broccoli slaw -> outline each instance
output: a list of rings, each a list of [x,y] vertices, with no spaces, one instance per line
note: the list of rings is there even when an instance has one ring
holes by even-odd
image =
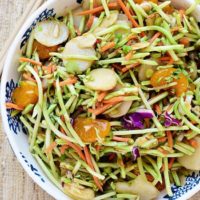
[[[170,1],[160,2],[156,0],[147,1],[137,0],[111,0],[83,1],[81,7],[74,10],[68,10],[65,16],[52,18],[38,23],[32,32],[22,55],[19,60],[20,64],[17,70],[20,74],[18,86],[12,93],[12,102],[6,102],[7,109],[12,109],[12,116],[19,115],[21,121],[26,128],[31,152],[41,167],[52,182],[65,193],[72,198],[81,200],[122,199],[136,199],[147,200],[157,198],[162,190],[166,190],[167,195],[172,196],[171,183],[180,186],[184,183],[184,178],[194,170],[200,170],[200,139],[198,135],[200,131],[200,28],[198,22],[191,14],[200,1],[196,0],[187,10],[175,9]]]

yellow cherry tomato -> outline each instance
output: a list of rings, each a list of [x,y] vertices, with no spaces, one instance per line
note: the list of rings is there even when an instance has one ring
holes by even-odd
[[[74,128],[76,132],[82,140],[83,142],[88,143],[96,142],[98,139],[98,137],[103,138],[104,138],[109,135],[111,127],[110,126],[110,122],[109,122],[106,120],[97,119],[85,118],[77,118],[74,123]]]
[[[38,88],[36,84],[28,82],[29,81],[23,81],[19,84],[21,85],[15,89],[12,94],[12,102],[13,102],[17,105],[21,107],[25,107],[30,104],[36,104],[38,100]]]
[[[179,73],[177,76],[177,78],[175,78],[172,76],[173,74],[177,69],[173,68],[170,68],[166,69],[162,69],[158,71],[155,72],[151,78],[151,84],[153,87],[157,87],[168,84],[169,83],[174,82],[178,83],[176,85],[171,87],[171,88],[175,89],[176,95],[177,96],[179,97],[180,96],[185,92],[187,91],[188,87],[188,80],[186,76],[182,73]]]

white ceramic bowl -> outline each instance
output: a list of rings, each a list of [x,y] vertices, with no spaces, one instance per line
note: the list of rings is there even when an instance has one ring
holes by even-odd
[[[8,55],[6,60],[2,77],[1,88],[1,110],[3,122],[4,129],[7,135],[10,142],[12,148],[16,156],[23,167],[32,179],[42,188],[48,193],[56,199],[61,200],[68,200],[70,199],[51,182],[40,168],[36,161],[33,157],[29,151],[29,147],[27,137],[23,130],[23,126],[20,122],[18,117],[12,118],[10,110],[6,110],[5,103],[11,99],[11,94],[16,85],[18,81],[19,75],[17,71],[18,62],[18,58],[20,57],[22,47],[26,42],[29,37],[32,30],[38,21],[44,20],[51,16],[56,15],[60,16],[64,14],[68,8],[74,8],[80,5],[82,0],[50,0],[42,6],[30,17],[28,19],[23,26],[13,42],[9,50]],[[185,185],[181,187],[172,186],[172,190],[174,194],[173,197],[169,197],[163,192],[158,199],[178,200],[186,200],[200,190],[200,173],[198,172],[187,177]]]

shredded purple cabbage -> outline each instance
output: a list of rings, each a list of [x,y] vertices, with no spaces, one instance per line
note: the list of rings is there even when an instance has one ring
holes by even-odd
[[[144,127],[143,123],[143,119],[141,115],[137,113],[132,113],[134,114],[129,114],[124,116],[122,119],[122,120],[124,127],[125,128],[129,130],[132,130],[136,128],[143,129]]]
[[[137,160],[138,157],[140,157],[140,155],[138,147],[133,147],[132,152],[134,162],[136,160]]]
[[[166,111],[164,116],[165,118],[164,126],[166,127],[173,126],[171,125],[179,126],[181,122],[180,121],[180,120],[174,118],[167,112]]]
[[[142,109],[140,109],[134,113],[129,114],[125,115],[122,119],[122,123],[124,127],[125,128],[129,130],[138,129],[143,129],[144,127],[144,120],[145,118],[149,118],[149,119],[153,118],[153,112],[150,110]]]

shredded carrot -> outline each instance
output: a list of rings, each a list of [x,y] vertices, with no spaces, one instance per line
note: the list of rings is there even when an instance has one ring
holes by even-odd
[[[116,158],[116,154],[115,153],[111,153],[108,158],[109,161],[114,160],[112,159]]]
[[[36,80],[32,78],[30,74],[25,73],[24,72],[22,76],[24,76],[22,77],[29,81],[34,82],[36,82]]]
[[[149,182],[153,182],[154,180],[153,176],[149,174],[145,174],[147,178],[147,179]]]
[[[165,169],[164,163],[163,163],[161,168],[160,170],[162,173]]]
[[[97,100],[98,102],[102,102],[105,97],[107,94],[108,93],[104,91],[100,93],[99,94]]]
[[[180,11],[179,9],[179,13],[180,15],[182,21],[183,19],[185,14],[185,10],[181,9]]]
[[[94,176],[93,177],[93,178],[97,187],[99,188],[99,190],[103,192],[102,184],[98,178]]]
[[[161,41],[157,43],[157,46],[162,46],[163,44],[163,42]]]
[[[52,143],[46,148],[45,153],[47,153],[47,154],[52,152],[53,150],[57,145],[57,144],[58,143],[54,142]]]
[[[148,118],[144,119],[146,127],[147,128],[151,127],[150,126],[150,120],[151,119]]]
[[[57,70],[57,66],[55,65],[51,65],[51,67],[52,73]]]
[[[168,146],[171,148],[173,148],[173,137],[171,131],[167,131],[166,134],[167,134],[168,142]]]
[[[130,12],[125,5],[122,0],[117,0],[118,3],[128,18],[131,22],[134,28],[135,27],[139,27],[138,23],[136,21],[132,16]]]
[[[161,36],[161,32],[156,32],[158,33],[155,33],[155,34],[149,41],[151,45],[155,40]]]
[[[183,44],[185,46],[189,45],[190,41],[187,37],[184,37],[179,40],[180,44]]]
[[[197,148],[198,147],[198,143],[195,139],[192,139],[188,140],[189,143],[192,147]]]
[[[94,15],[90,15],[90,16],[87,22],[86,26],[89,30],[90,29],[94,21],[95,16]]]
[[[14,110],[22,111],[24,108],[13,103],[9,102],[6,103],[6,108],[9,109],[16,109]]]
[[[120,142],[129,142],[130,140],[130,138],[126,138],[114,136],[112,139],[112,140]]]
[[[66,80],[59,83],[60,86],[62,87],[68,85],[75,84],[77,82],[77,78],[75,77],[71,77]]]
[[[50,74],[54,72],[55,70],[56,72],[57,66],[53,64],[51,64],[47,66],[42,66],[42,69],[48,74]]]
[[[65,120],[64,115],[61,115],[61,119],[64,123]]]
[[[100,151],[101,147],[100,145],[96,145],[95,147],[96,151]]]
[[[104,52],[114,47],[115,46],[115,42],[109,42],[109,43],[102,47],[101,46],[100,52]]]
[[[112,102],[111,104],[107,104],[95,109],[88,109],[88,112],[92,113],[96,115],[102,114],[103,113],[114,105]]]
[[[43,64],[40,62],[38,62],[34,60],[28,58],[22,57],[20,57],[19,60],[21,62],[28,62],[34,65],[42,66],[41,65]]]
[[[68,141],[66,141],[68,146],[69,146],[74,149],[82,160],[86,161],[85,157],[80,147]]]
[[[139,61],[138,63],[133,63],[135,64],[128,65],[120,70],[124,73],[131,69],[132,69],[140,65]]]
[[[87,164],[89,165],[91,169],[95,170],[92,162],[91,155],[90,154],[87,146],[85,146],[84,149],[84,151],[86,159]],[[100,191],[104,191],[103,190],[101,183],[97,177],[93,176],[93,178],[97,186],[100,190]]]
[[[104,7],[103,6],[99,6],[97,7],[89,10],[83,11],[78,13],[78,15],[85,15],[94,14],[100,12],[104,10]],[[118,6],[118,4],[114,2],[115,3],[110,3],[108,4],[108,8],[113,9],[117,8]]]
[[[168,165],[168,169],[171,169],[174,163],[175,159],[176,158],[170,158]],[[165,169],[164,165],[163,163],[161,170],[162,173]]]
[[[44,73],[51,74],[52,72],[52,71],[51,67],[47,66],[43,66],[42,69],[46,72]]]
[[[112,66],[113,68],[118,70],[119,71],[123,70],[122,69],[122,66],[119,64],[116,63],[112,64]]]
[[[190,122],[194,125],[199,123],[193,120]]]
[[[167,141],[167,137],[162,137],[157,139],[159,143],[163,143]]]
[[[156,149],[165,155],[169,154],[167,153],[169,152],[163,149],[164,148],[158,147],[160,148]]]
[[[161,61],[168,61],[172,58],[169,56],[162,56],[164,57],[160,57],[159,60],[159,61],[163,62]]]
[[[63,128],[60,126],[60,131],[64,134],[66,134]]]
[[[176,158],[170,158],[168,166],[168,169],[171,169],[174,163],[175,159]]]
[[[155,104],[154,107],[157,114],[160,115],[162,114],[162,111],[159,104]]]
[[[70,147],[67,145],[62,145],[64,146],[60,147],[60,151],[62,155],[63,154],[65,153],[65,149],[66,150]]]
[[[87,145],[86,147],[85,145],[84,150],[85,156],[87,164],[94,170],[93,164],[91,158]]]
[[[131,51],[125,56],[125,60],[128,60],[126,61],[130,60],[133,55],[133,52]]]
[[[174,59],[171,57],[168,63],[170,65],[174,63]]]
[[[118,97],[114,97],[110,99],[102,101],[104,102],[102,103],[109,104],[114,103],[118,103],[124,101],[125,96],[116,96]]]

